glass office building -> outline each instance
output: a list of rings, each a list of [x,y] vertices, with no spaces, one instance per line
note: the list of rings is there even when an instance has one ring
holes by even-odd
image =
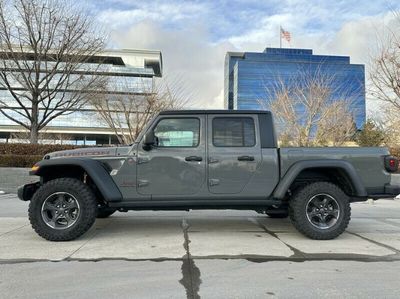
[[[273,89],[280,84],[289,84],[296,81],[296,76],[301,76],[306,72],[312,75],[321,75],[330,80],[329,84],[332,84],[332,100],[339,99],[348,99],[349,103],[357,128],[361,128],[365,121],[366,116],[365,97],[365,72],[364,65],[350,64],[350,57],[344,56],[336,56],[316,55],[309,49],[275,48],[266,48],[262,53],[250,52],[227,52],[225,59],[224,104],[226,109],[263,109],[268,108],[268,103],[274,99]]]
[[[71,76],[79,76],[80,78],[94,74],[107,77],[107,88],[106,97],[110,99],[117,96],[133,94],[138,95],[148,93],[154,83],[155,77],[161,77],[163,65],[161,51],[123,49],[121,50],[108,50],[82,64]],[[68,111],[68,115],[62,115],[54,119],[44,128],[39,132],[64,143],[83,144],[102,144],[117,143],[114,133],[100,117],[93,107],[87,103],[85,106],[79,109]],[[15,142],[20,141],[27,133],[25,129],[4,116],[0,113],[0,142]],[[15,100],[11,95],[7,88],[0,86],[0,94],[1,100],[7,104],[6,106],[16,108]],[[13,111],[7,108],[3,108],[8,114],[25,123],[26,119],[18,114],[18,111]],[[18,82],[14,82],[14,88],[18,88]],[[44,107],[39,109],[39,114],[43,113]],[[79,92],[79,90],[72,90],[71,92]],[[68,92],[67,90],[65,96],[68,97]],[[29,110],[29,101],[27,105]],[[64,92],[60,92],[61,96]]]

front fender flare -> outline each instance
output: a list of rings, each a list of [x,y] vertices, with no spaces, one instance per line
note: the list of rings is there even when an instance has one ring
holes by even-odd
[[[35,164],[39,168],[35,171],[31,171],[30,174],[31,175],[43,176],[46,172],[52,168],[58,168],[62,173],[62,166],[76,166],[82,168],[88,175],[95,184],[102,195],[106,201],[111,202],[116,202],[121,201],[122,195],[115,183],[106,169],[102,164],[102,163],[96,160],[85,158],[59,158],[51,160],[43,160]]]
[[[275,189],[273,193],[273,197],[277,199],[283,199],[291,185],[297,177],[303,170],[310,169],[326,168],[339,169],[343,171],[348,177],[354,189],[355,193],[354,195],[358,197],[367,197],[367,193],[365,188],[359,176],[353,166],[348,161],[335,159],[325,160],[306,160],[297,162],[290,167]]]

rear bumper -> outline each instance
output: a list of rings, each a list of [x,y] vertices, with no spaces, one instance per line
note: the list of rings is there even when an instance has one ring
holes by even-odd
[[[30,201],[34,194],[40,186],[40,183],[38,182],[35,183],[32,183],[24,185],[19,187],[17,193],[19,199],[23,201]]]
[[[400,194],[400,186],[398,185],[393,185],[387,184],[386,186],[385,184],[384,191],[386,191],[382,194],[374,194],[367,196],[370,198],[374,199],[393,198]]]

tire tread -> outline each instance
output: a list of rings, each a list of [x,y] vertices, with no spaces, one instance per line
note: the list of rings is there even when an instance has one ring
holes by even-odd
[[[292,223],[299,232],[312,239],[319,240],[327,240],[335,238],[344,232],[348,225],[351,217],[351,209],[348,196],[343,191],[341,188],[334,184],[329,182],[317,182],[306,185],[302,188],[297,190],[289,202],[289,216]],[[303,210],[304,201],[309,199],[312,195],[325,192],[335,194],[336,201],[342,201],[344,213],[342,220],[336,228],[332,230],[322,231],[323,230],[318,231],[311,226]]]
[[[95,221],[97,213],[97,202],[91,189],[81,181],[73,178],[59,178],[50,181],[41,186],[37,192],[34,195],[30,202],[28,211],[30,224],[37,234],[43,238],[50,241],[69,241],[79,237],[89,230]],[[43,197],[48,197],[48,192],[54,189],[55,191],[61,187],[74,190],[80,197],[81,213],[80,219],[73,227],[63,230],[58,231],[49,227],[42,221],[40,212],[42,203],[44,199]]]

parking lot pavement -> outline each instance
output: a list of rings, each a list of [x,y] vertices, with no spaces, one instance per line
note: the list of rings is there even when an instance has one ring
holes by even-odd
[[[50,263],[51,262],[39,262],[32,263],[8,264],[0,265],[0,299],[19,298],[62,299],[68,298],[81,299],[96,298],[116,298],[120,299],[127,298],[186,298],[186,293],[180,282],[182,278],[181,269],[181,263],[176,261],[155,262],[147,261],[128,262],[124,261],[104,261],[96,263],[78,262]]]
[[[310,259],[324,257],[343,257],[347,256],[378,260],[383,259],[399,259],[400,246],[400,200],[385,200],[372,203],[363,203],[353,204],[353,217],[346,232],[336,239],[327,241],[318,241],[307,239],[295,230],[288,219],[273,219],[248,211],[205,211],[177,212],[140,212],[118,213],[107,219],[98,220],[90,231],[76,241],[55,243],[43,240],[31,229],[27,217],[0,217],[0,260],[5,261],[40,260],[58,261],[67,260],[90,260],[113,259],[142,260],[172,260],[181,259],[189,253],[192,258],[250,258],[290,260],[299,259]],[[5,210],[6,201],[14,199],[15,203],[21,204],[26,214],[26,204],[17,200],[14,195],[0,195],[0,209]],[[385,210],[388,216],[384,218]]]
[[[355,261],[341,261],[333,260],[313,261],[298,263],[283,261],[260,262],[256,263],[245,260],[218,260],[211,262],[207,260],[199,260],[195,263],[201,271],[201,283],[198,294],[203,298],[326,298],[399,298],[398,278],[396,274],[400,269],[400,262],[393,262],[389,264],[385,262],[366,263]]]
[[[279,286],[279,278],[287,284],[297,288],[299,283],[309,283],[312,278],[321,280],[310,294],[319,298],[324,288],[327,296],[342,296],[343,292],[332,287],[332,283],[342,286],[342,290],[351,290],[345,278],[359,280],[364,289],[352,295],[372,295],[367,291],[373,287],[361,278],[367,275],[382,281],[382,285],[387,286],[385,296],[390,297],[398,296],[397,289],[390,289],[393,278],[389,273],[396,277],[400,266],[400,200],[384,200],[373,202],[352,204],[352,219],[346,232],[335,240],[323,241],[310,240],[297,232],[288,219],[272,219],[251,211],[197,211],[157,212],[149,211],[117,213],[109,218],[98,220],[90,231],[77,240],[69,242],[49,242],[42,239],[31,229],[26,215],[27,203],[17,200],[15,195],[0,195],[0,287],[5,286],[8,294],[21,294],[21,298],[29,297],[30,293],[18,289],[14,276],[21,275],[32,284],[34,298],[56,298],[54,291],[42,289],[46,282],[54,275],[61,280],[68,276],[69,271],[81,271],[88,284],[99,284],[85,296],[78,297],[69,286],[64,290],[69,297],[80,298],[97,297],[101,290],[108,294],[109,279],[119,286],[118,277],[124,277],[114,297],[127,298],[133,293],[140,298],[146,288],[158,280],[167,293],[162,295],[157,288],[147,290],[149,297],[203,297],[226,298],[229,293],[234,297],[262,297],[275,294],[285,296],[289,294],[285,288]],[[41,273],[37,278],[40,282],[34,285],[29,275],[36,270]],[[250,284],[240,285],[239,279],[252,277]],[[385,274],[377,278],[374,272],[375,264],[377,272],[386,270]],[[97,279],[85,276],[89,270]],[[83,282],[77,281],[78,288],[84,288]],[[355,273],[352,269],[359,269],[365,266],[361,272]],[[250,288],[251,293],[244,293],[243,289]],[[90,266],[94,261],[97,265],[94,269]],[[128,289],[132,292],[128,294],[123,293]],[[118,276],[111,276],[110,271]]]

